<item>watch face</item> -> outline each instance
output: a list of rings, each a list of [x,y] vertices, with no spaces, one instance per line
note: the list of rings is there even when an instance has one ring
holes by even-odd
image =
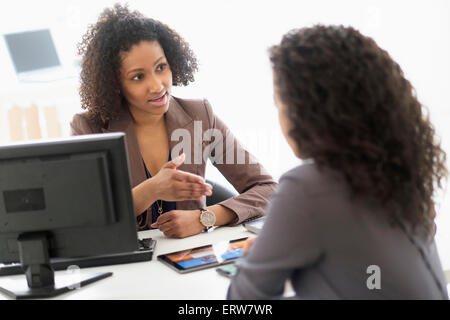
[[[203,211],[201,215],[201,221],[206,227],[210,227],[214,225],[215,221],[215,217],[214,213],[213,213],[209,211]]]

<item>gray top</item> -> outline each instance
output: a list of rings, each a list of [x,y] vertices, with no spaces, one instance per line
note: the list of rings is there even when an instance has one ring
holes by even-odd
[[[266,299],[279,298],[283,295],[285,280],[290,279],[298,298],[303,299],[448,299],[445,279],[434,241],[430,242],[414,235],[412,239],[423,250],[425,261],[402,228],[391,226],[383,215],[383,209],[368,200],[353,198],[345,181],[337,174],[333,174],[329,171],[319,171],[314,163],[308,163],[292,169],[281,177],[277,191],[273,196],[266,213],[266,222],[253,246],[246,256],[238,262],[238,272],[232,281],[228,293],[228,299]]]

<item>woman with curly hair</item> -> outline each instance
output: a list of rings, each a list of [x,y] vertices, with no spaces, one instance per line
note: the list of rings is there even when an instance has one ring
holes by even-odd
[[[261,215],[275,186],[275,182],[259,163],[241,146],[226,126],[213,112],[207,100],[188,100],[171,96],[172,85],[187,85],[194,80],[194,73],[197,69],[197,61],[189,46],[180,35],[162,23],[146,17],[136,11],[131,12],[127,7],[117,4],[112,8],[105,9],[96,23],[90,27],[79,46],[79,53],[82,57],[81,84],[80,91],[82,107],[88,111],[75,115],[71,123],[72,135],[125,131],[129,158],[133,199],[137,218],[140,229],[158,228],[167,236],[181,238],[196,234],[215,226],[237,224],[255,216]],[[198,154],[209,155],[213,163],[241,194],[206,208],[205,196],[213,194],[212,186],[204,181],[206,156],[198,158]],[[234,155],[235,150],[237,155],[243,155],[249,162],[236,163]],[[186,140],[182,149],[177,142],[180,137]],[[226,143],[221,144],[220,137],[226,138]],[[180,155],[176,153],[177,149],[185,151]]]
[[[278,109],[280,126],[289,145],[297,157],[304,160],[302,164],[282,176],[267,211],[265,225],[243,260],[238,263],[238,274],[233,280],[228,293],[229,298],[259,299],[281,297],[286,280],[290,279],[297,298],[308,299],[448,299],[444,276],[434,240],[435,228],[435,213],[433,195],[446,177],[445,154],[436,141],[434,129],[415,95],[414,90],[397,63],[370,38],[364,36],[351,27],[318,25],[313,27],[293,30],[283,37],[281,43],[269,49],[274,81],[274,101]]]

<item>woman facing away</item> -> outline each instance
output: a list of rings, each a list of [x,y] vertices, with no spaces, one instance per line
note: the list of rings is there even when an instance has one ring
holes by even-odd
[[[226,126],[213,112],[208,100],[187,100],[171,96],[172,85],[186,85],[194,80],[194,73],[197,69],[197,61],[189,46],[181,36],[167,26],[135,11],[131,12],[127,7],[116,4],[113,8],[106,8],[96,23],[90,27],[79,46],[79,53],[82,57],[81,84],[80,91],[82,107],[88,111],[75,115],[71,123],[72,135],[125,131],[129,159],[134,206],[140,230],[157,227],[167,236],[181,238],[200,233],[214,226],[237,224],[255,216],[262,215],[275,186],[275,182],[255,158],[244,149]],[[236,189],[241,194],[206,208],[205,196],[212,195],[212,187],[204,181],[207,156]]]
[[[435,230],[435,212],[433,195],[446,177],[445,154],[435,139],[435,132],[415,94],[411,85],[396,62],[370,38],[364,36],[351,27],[318,25],[310,28],[292,30],[283,37],[281,43],[270,49],[274,83],[274,100],[279,112],[279,122],[286,140],[297,157],[304,160],[303,164],[284,174],[268,207],[265,225],[249,251],[238,265],[238,273],[233,279],[228,292],[229,299],[256,299],[281,298],[286,280],[290,280],[298,299],[448,299],[444,275],[434,240]]]

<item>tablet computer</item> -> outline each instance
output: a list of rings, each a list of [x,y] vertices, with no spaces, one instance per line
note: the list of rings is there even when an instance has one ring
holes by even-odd
[[[213,244],[193,248],[161,255],[158,256],[157,259],[180,273],[185,273],[208,268],[214,267],[232,262],[239,258],[243,255],[242,248],[244,247],[247,237],[228,241],[220,242]]]

